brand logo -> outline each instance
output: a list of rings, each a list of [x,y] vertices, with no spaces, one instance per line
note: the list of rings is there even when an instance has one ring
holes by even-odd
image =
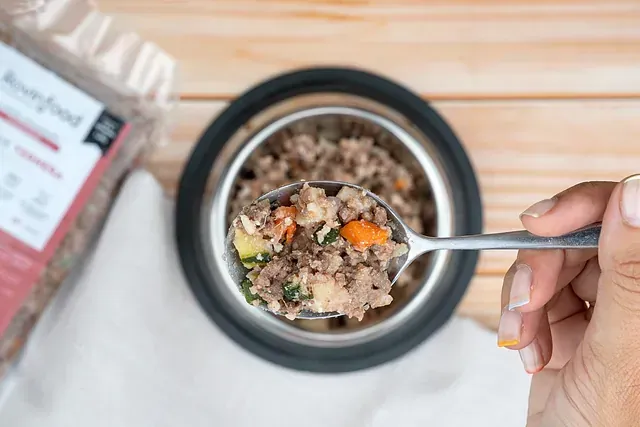
[[[19,100],[28,105],[40,114],[48,114],[53,116],[72,127],[77,128],[83,120],[83,116],[79,114],[75,114],[61,105],[54,95],[46,95],[34,88],[21,81],[14,72],[9,70],[5,72],[0,82],[4,91],[14,98]]]

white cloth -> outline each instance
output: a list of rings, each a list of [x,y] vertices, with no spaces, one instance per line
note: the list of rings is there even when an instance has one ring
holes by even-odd
[[[39,324],[17,368],[5,382],[5,398],[0,409],[0,427],[185,427],[238,426],[317,427],[508,426],[524,425],[530,379],[524,372],[516,353],[497,348],[495,335],[469,320],[455,318],[421,346],[403,358],[371,370],[343,375],[320,375],[294,372],[272,365],[236,346],[207,318],[191,294],[182,275],[173,242],[171,202],[164,197],[158,183],[144,170],[132,174],[113,210],[94,253],[77,279],[64,287]]]

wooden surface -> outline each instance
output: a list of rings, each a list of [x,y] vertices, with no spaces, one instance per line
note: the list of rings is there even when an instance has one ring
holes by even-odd
[[[518,214],[530,204],[583,180],[617,180],[640,170],[640,23],[640,1],[514,0],[370,0],[334,1],[311,0],[250,1],[228,0],[101,0],[100,7],[166,49],[181,61],[183,101],[177,111],[178,121],[173,142],[156,153],[149,166],[170,193],[174,190],[182,166],[197,136],[228,101],[252,85],[282,71],[313,65],[347,65],[365,68],[394,79],[430,99],[461,138],[478,173],[484,202],[486,232],[519,228]],[[482,255],[476,277],[458,311],[495,328],[500,310],[499,293],[503,274],[513,260],[513,252],[487,252]]]

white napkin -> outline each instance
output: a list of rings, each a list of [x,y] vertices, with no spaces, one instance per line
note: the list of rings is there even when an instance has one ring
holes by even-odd
[[[290,371],[270,364],[236,346],[207,318],[191,294],[182,275],[173,242],[171,201],[165,199],[159,185],[147,171],[137,171],[130,177],[111,214],[93,255],[77,278],[67,283],[39,324],[20,364],[3,384],[5,395],[0,412],[0,425],[10,427],[124,427],[275,426],[279,427],[470,426],[524,426],[530,378],[524,372],[516,354],[496,347],[495,335],[467,319],[455,318],[419,348],[400,359],[377,368],[351,374],[319,375]]]

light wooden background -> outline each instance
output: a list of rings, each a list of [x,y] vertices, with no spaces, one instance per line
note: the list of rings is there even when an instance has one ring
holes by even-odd
[[[197,136],[227,102],[252,85],[279,72],[310,65],[348,65],[362,67],[394,79],[431,100],[461,138],[479,174],[486,218],[485,231],[519,229],[518,214],[530,204],[583,180],[618,180],[640,169],[640,1],[609,0],[333,0],[101,0],[101,9],[119,17],[125,24],[162,46],[181,61],[182,97],[173,143],[159,151],[149,166],[170,193],[174,190],[181,168]],[[482,255],[476,276],[458,311],[493,327],[497,324],[502,276],[514,258],[513,252],[487,252]]]

